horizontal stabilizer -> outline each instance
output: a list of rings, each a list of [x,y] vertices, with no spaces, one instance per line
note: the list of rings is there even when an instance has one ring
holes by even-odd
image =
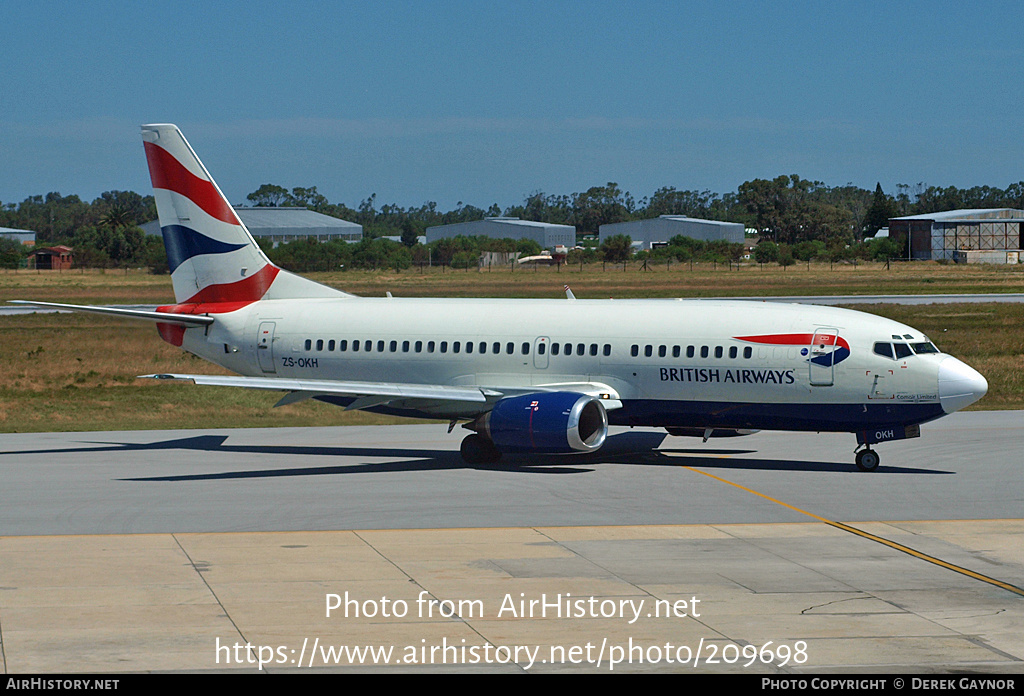
[[[17,300],[10,300],[9,303],[13,304],[63,309],[73,311],[94,313],[122,317],[133,318],[184,326],[202,326],[214,323],[214,318],[203,315],[190,315],[114,307],[80,305],[46,302]]]

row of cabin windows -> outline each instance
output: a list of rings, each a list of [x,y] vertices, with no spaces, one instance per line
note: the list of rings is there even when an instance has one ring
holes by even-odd
[[[550,348],[550,355],[555,356],[561,355],[569,356],[573,355],[582,356],[589,354],[591,356],[598,356],[600,350],[604,356],[611,356],[611,344],[604,344],[602,349],[597,343],[586,344],[582,343],[574,344],[570,342],[561,343],[557,342],[552,342]],[[538,354],[544,355],[547,350],[546,343],[539,343],[537,347]]]
[[[504,354],[511,355],[516,354],[516,344],[512,342],[493,342],[451,341],[402,341],[342,340],[306,339],[304,345],[306,351],[312,350],[334,352],[382,352],[423,353],[453,353]],[[574,343],[551,343],[551,355],[572,355],[574,351]],[[578,343],[575,347],[575,354],[581,356],[588,354],[592,356],[598,356],[599,345]],[[522,342],[519,347],[519,352],[523,355],[530,355],[531,342]],[[604,344],[602,353],[606,356],[611,356],[611,344]],[[544,342],[538,345],[538,354],[544,355],[548,347]]]
[[[678,345],[671,346],[661,345],[656,347],[652,345],[644,345],[643,350],[644,357],[653,357],[656,349],[658,357],[662,358],[667,357],[671,347],[671,357],[678,358],[682,355],[682,347]],[[708,358],[713,350],[707,346],[700,346],[699,353],[701,358]],[[733,359],[738,358],[739,354],[738,346],[730,346],[728,350],[728,358]],[[694,358],[697,353],[697,348],[691,345],[686,347],[685,354],[687,358]],[[714,358],[723,358],[725,350],[721,345],[713,348]],[[742,354],[744,359],[750,359],[753,355],[752,347],[745,346]],[[631,348],[631,357],[640,357],[640,345],[634,344]]]

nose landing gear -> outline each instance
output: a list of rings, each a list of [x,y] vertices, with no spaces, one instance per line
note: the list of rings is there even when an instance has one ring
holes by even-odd
[[[880,458],[876,451],[872,450],[869,446],[865,446],[865,448],[856,453],[855,463],[859,470],[868,472],[876,470],[880,463]]]

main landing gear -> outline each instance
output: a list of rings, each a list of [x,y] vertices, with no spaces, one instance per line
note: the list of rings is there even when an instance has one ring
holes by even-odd
[[[501,457],[501,452],[487,439],[477,434],[467,436],[462,442],[460,449],[460,453],[463,459],[469,464],[487,464],[497,462]]]
[[[880,458],[876,451],[872,450],[869,446],[864,449],[857,452],[855,461],[856,465],[860,470],[869,472],[876,470],[880,463]]]

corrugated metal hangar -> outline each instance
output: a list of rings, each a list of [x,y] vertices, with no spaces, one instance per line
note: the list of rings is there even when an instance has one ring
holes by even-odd
[[[607,237],[618,235],[628,235],[634,243],[641,242],[643,249],[651,249],[652,245],[666,243],[673,237],[680,235],[703,241],[715,241],[722,240],[734,243],[743,243],[745,238],[744,224],[692,218],[672,215],[664,215],[657,218],[601,225],[599,229],[599,238],[602,243]]]
[[[301,207],[239,207],[233,209],[246,227],[255,238],[269,240],[276,246],[280,243],[315,237],[318,241],[341,240],[355,242],[362,240],[362,225],[329,216]],[[153,221],[142,225],[142,229],[148,234],[161,235],[159,221]]]
[[[428,227],[425,232],[428,244],[439,239],[455,237],[460,235],[468,237],[481,236],[497,239],[509,238],[515,240],[526,238],[536,241],[543,249],[551,249],[560,245],[572,249],[576,244],[576,231],[574,226],[528,221],[513,217],[489,217],[482,220]]]
[[[889,238],[910,239],[910,253],[912,259],[927,260],[956,260],[958,252],[995,251],[1020,251],[1024,246],[1024,210],[1008,208],[995,209],[963,209],[889,219]],[[994,262],[999,255],[987,255],[988,262]],[[1017,255],[1009,254],[1001,257],[1016,260]],[[970,256],[961,254],[962,260]]]
[[[0,227],[0,237],[8,238],[26,246],[34,246],[36,239],[36,234],[34,231],[12,228]]]

